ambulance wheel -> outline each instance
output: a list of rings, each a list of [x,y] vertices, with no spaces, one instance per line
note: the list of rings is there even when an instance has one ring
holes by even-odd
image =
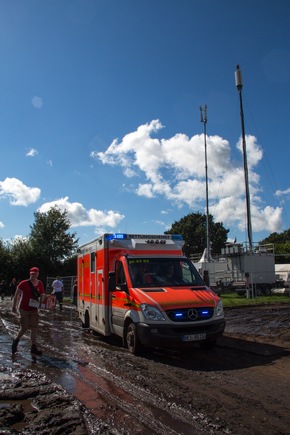
[[[131,321],[128,326],[126,332],[126,338],[125,336],[126,341],[125,341],[127,348],[131,354],[137,355],[140,351],[141,346],[138,338],[136,326]]]

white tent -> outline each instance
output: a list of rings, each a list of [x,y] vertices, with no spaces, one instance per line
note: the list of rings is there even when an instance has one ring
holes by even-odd
[[[289,283],[290,281],[290,264],[275,264],[275,271],[276,277],[277,279],[281,279]]]

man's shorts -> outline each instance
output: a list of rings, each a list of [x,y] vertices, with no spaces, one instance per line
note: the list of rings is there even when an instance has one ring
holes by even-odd
[[[37,309],[28,311],[20,309],[19,311],[20,315],[20,325],[26,329],[33,328],[37,328],[39,320],[39,316],[38,311]]]
[[[57,301],[61,304],[63,301],[63,293],[62,291],[60,292],[54,292],[54,294],[56,297]]]

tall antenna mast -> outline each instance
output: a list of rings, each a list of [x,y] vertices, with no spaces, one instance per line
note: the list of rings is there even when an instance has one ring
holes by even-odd
[[[207,115],[207,105],[204,105],[204,107],[200,106],[200,119],[204,126],[204,137],[205,159],[205,166],[206,188],[206,257],[207,261],[209,261],[211,256],[210,251],[209,230],[209,215],[208,194],[208,175],[207,154],[207,137],[206,133]]]
[[[247,220],[248,239],[250,252],[253,250],[251,217],[250,202],[249,182],[248,177],[248,172],[247,155],[245,135],[244,118],[243,110],[242,95],[242,89],[243,85],[242,78],[242,74],[239,66],[237,64],[235,74],[235,81],[237,89],[239,94],[240,106],[241,127],[242,129],[242,145],[243,149],[244,167],[245,184],[246,196]]]

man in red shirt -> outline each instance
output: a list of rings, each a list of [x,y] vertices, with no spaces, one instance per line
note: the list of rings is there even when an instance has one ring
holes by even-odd
[[[29,328],[31,332],[31,353],[35,355],[40,355],[43,353],[37,349],[36,344],[37,331],[39,320],[38,307],[39,309],[40,301],[45,297],[45,290],[42,281],[38,280],[39,270],[36,266],[30,269],[30,279],[21,281],[17,287],[13,301],[12,312],[15,313],[19,310],[20,320],[20,329],[12,344],[12,354],[16,354],[19,340]]]

